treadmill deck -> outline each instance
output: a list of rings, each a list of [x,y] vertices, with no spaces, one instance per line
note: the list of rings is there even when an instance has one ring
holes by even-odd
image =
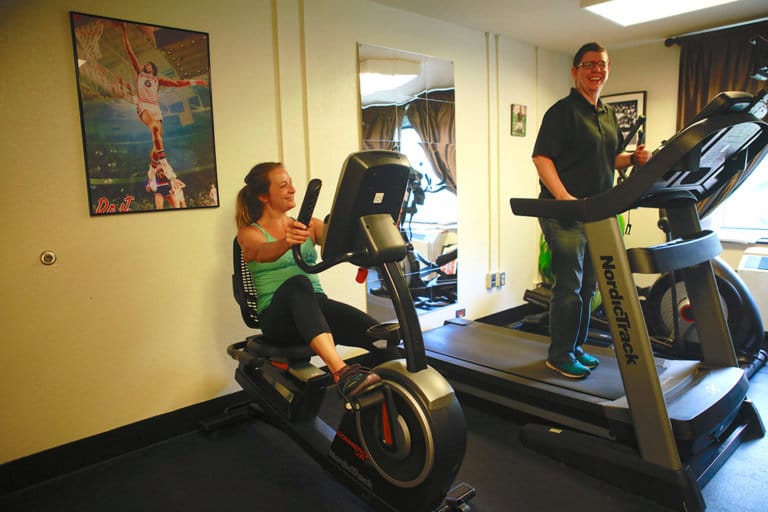
[[[545,366],[549,341],[547,337],[514,329],[476,322],[448,323],[424,333],[424,342],[430,364],[445,374],[458,390],[473,394],[482,393],[487,400],[490,395],[499,395],[498,403],[525,403],[531,405],[520,409],[571,426],[591,423],[610,432],[611,436],[628,434],[627,429],[631,430],[632,418],[627,402],[618,364],[612,347],[589,346],[589,351],[600,359],[600,364],[588,378],[579,380],[560,376]],[[718,427],[717,417],[729,416],[736,411],[746,395],[748,383],[740,368],[707,369],[697,360],[672,360],[656,357],[655,362],[670,419],[677,438],[691,440],[716,431]],[[569,421],[573,415],[575,423]]]

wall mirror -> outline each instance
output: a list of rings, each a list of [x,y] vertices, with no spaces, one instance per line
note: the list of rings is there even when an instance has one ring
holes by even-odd
[[[419,313],[453,305],[457,300],[458,242],[457,233],[457,198],[455,144],[455,111],[453,65],[451,61],[389,48],[358,44],[362,131],[361,149],[385,149],[401,152],[407,156],[412,167],[409,191],[400,222],[400,230],[412,248],[401,265]],[[370,271],[368,281],[368,312],[381,321],[388,320],[392,314],[387,294],[375,272]]]

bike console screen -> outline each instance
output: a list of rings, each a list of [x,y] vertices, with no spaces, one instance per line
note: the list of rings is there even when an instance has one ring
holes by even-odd
[[[411,168],[407,158],[402,154],[390,151],[373,150],[352,153],[344,163],[330,214],[327,221],[325,241],[322,250],[323,260],[333,259],[347,253],[364,251],[366,247],[366,240],[359,221],[361,217],[377,214],[389,214],[395,223],[399,220]]]

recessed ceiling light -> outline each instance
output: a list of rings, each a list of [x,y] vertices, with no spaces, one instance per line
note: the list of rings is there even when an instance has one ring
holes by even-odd
[[[622,26],[628,26],[699,10],[736,1],[738,0],[645,0],[641,2],[634,0],[581,0],[580,5],[585,8]]]

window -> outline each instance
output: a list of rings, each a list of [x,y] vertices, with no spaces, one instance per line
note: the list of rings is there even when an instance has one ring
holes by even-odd
[[[455,227],[458,209],[457,196],[448,190],[440,186],[440,180],[435,173],[431,164],[425,156],[421,143],[421,139],[415,130],[410,125],[406,116],[401,130],[400,151],[407,156],[413,168],[424,175],[421,185],[426,195],[426,199],[422,205],[418,205],[418,209],[411,220],[415,223],[436,224]]]
[[[761,238],[768,238],[768,209],[765,205],[768,194],[768,158],[765,158],[740,187],[708,216],[707,221],[711,223],[711,228],[718,232],[719,237],[725,241],[752,243]]]

